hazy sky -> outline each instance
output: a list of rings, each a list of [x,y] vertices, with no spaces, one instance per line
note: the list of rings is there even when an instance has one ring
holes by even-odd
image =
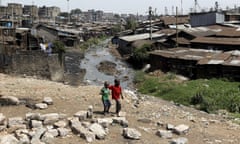
[[[2,5],[7,5],[7,3],[20,3],[24,5],[30,5],[34,3],[34,5],[43,6],[43,5],[50,6],[56,6],[61,8],[61,11],[67,11],[68,9],[68,3],[70,11],[72,9],[79,8],[84,11],[88,10],[89,9],[102,10],[106,12],[122,13],[143,14],[147,14],[148,8],[150,6],[152,6],[154,11],[155,9],[158,14],[165,14],[165,7],[167,7],[169,15],[170,14],[172,14],[172,8],[178,6],[180,12],[181,8],[181,1],[182,1],[182,6],[184,14],[185,13],[189,12],[190,8],[194,8],[194,0],[74,0],[69,0],[69,4],[67,0],[14,0],[0,0]],[[240,0],[198,0],[199,8],[203,9],[206,8],[214,7],[215,6],[215,2],[218,1],[219,5],[219,7],[225,9],[228,5],[228,7],[233,8],[235,4],[236,6],[240,6]]]

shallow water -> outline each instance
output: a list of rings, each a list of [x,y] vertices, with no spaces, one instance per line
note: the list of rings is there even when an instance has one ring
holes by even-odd
[[[80,68],[85,69],[86,69],[86,73],[84,77],[84,82],[89,84],[96,85],[103,85],[104,80],[105,81],[107,81],[111,84],[113,84],[115,78],[116,78],[120,79],[121,83],[121,85],[123,88],[132,89],[132,81],[134,73],[134,71],[130,66],[130,65],[125,62],[118,59],[109,52],[109,48],[107,48],[107,45],[108,41],[106,41],[101,44],[97,46],[93,47],[90,48],[85,54],[85,58],[81,60]],[[120,73],[117,75],[107,75],[103,73],[98,71],[97,67],[101,61],[110,61],[116,64],[117,65],[116,68]]]

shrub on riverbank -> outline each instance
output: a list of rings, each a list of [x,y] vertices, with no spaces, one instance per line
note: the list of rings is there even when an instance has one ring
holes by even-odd
[[[202,79],[187,81],[180,81],[176,79],[177,78],[173,79],[165,78],[169,76],[164,76],[158,77],[147,75],[145,75],[140,78],[136,78],[141,80],[137,81],[137,86],[140,92],[144,94],[149,94],[155,96],[160,97],[166,100],[173,101],[187,106],[192,105],[201,110],[208,112],[212,112],[216,111],[220,109],[225,109],[231,112],[240,112],[240,88],[239,90],[240,82],[231,82],[226,80],[216,79],[212,79],[208,80]]]
[[[97,45],[101,42],[105,40],[106,38],[107,40],[107,36],[102,36],[100,37],[93,37],[89,39],[81,44],[80,43],[80,48],[83,50],[85,50],[92,46]]]

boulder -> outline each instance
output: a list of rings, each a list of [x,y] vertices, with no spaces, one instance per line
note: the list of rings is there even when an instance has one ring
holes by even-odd
[[[45,132],[41,138],[40,140],[43,142],[48,143],[53,143],[54,137],[55,136],[51,133],[47,132]]]
[[[23,125],[26,123],[22,117],[11,117],[13,118],[9,118],[8,121],[8,127],[12,127],[16,126]]]
[[[47,133],[50,133],[55,137],[59,136],[59,131],[56,129],[49,129],[48,128]]]
[[[98,118],[97,121],[97,123],[101,125],[105,128],[108,128],[110,124],[111,125],[113,123],[113,119],[111,118]]]
[[[25,119],[29,121],[32,120],[42,120],[40,119],[41,115],[40,113],[26,113],[25,118],[27,118]]]
[[[45,103],[39,103],[35,104],[35,107],[38,109],[47,109],[48,107],[49,106]]]
[[[80,121],[85,120],[86,120],[87,116],[87,113],[89,112],[85,111],[78,111],[78,112],[74,114],[74,116],[79,118]]]
[[[42,121],[35,120],[31,120],[31,128],[39,128],[43,127],[43,125]]]
[[[53,101],[51,97],[44,97],[43,102],[44,103],[48,105],[52,105],[53,103]]]
[[[177,138],[170,141],[170,144],[187,144],[188,143],[188,139],[183,137],[179,137],[181,138]]]
[[[3,105],[19,105],[20,104],[20,100],[16,97],[12,96],[1,96],[0,99],[0,104]]]
[[[43,120],[43,124],[46,125],[52,125],[56,122],[59,121],[60,117],[58,113],[51,113],[47,114],[41,115],[41,120]]]
[[[1,112],[0,114],[0,125],[5,125],[6,123],[6,118]]]
[[[89,130],[95,134],[96,136],[96,138],[100,139],[104,139],[106,135],[107,135],[105,130],[104,129],[100,124],[96,123],[93,124],[89,126]]]
[[[123,136],[126,138],[137,140],[140,139],[141,135],[141,133],[135,129],[131,128],[124,128],[123,131]]]
[[[0,144],[19,144],[19,140],[13,135],[11,134],[7,134],[9,135],[1,135],[0,138]]]
[[[67,126],[68,125],[66,121],[62,120],[59,121],[54,123],[54,126],[58,128],[63,128]]]
[[[61,127],[57,129],[59,133],[60,138],[61,137],[64,137],[68,135],[70,132],[70,130],[66,128]]]
[[[180,125],[179,125],[175,127],[174,126],[173,132],[180,135],[183,134],[187,133],[189,130],[189,126],[182,124]]]
[[[173,137],[173,136],[171,131],[163,130],[158,130],[156,134],[161,137],[164,138],[165,138],[169,139]]]

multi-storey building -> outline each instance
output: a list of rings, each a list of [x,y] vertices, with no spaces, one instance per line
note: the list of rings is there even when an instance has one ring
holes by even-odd
[[[21,17],[23,14],[22,4],[14,3],[8,3],[7,15],[9,16],[13,16],[15,18]]]
[[[0,6],[0,18],[7,18],[6,15],[7,17],[7,12],[8,8],[5,6]]]
[[[54,19],[59,15],[61,11],[59,7],[51,6],[53,7],[47,7],[47,14],[50,19]]]
[[[35,21],[38,17],[38,7],[35,5],[24,5],[23,10],[23,15],[29,16],[30,17],[34,19]]]
[[[58,7],[50,7],[42,6],[44,7],[39,7],[38,16],[39,14],[39,19],[42,20],[55,20],[55,18],[59,15],[60,11],[60,8]]]

